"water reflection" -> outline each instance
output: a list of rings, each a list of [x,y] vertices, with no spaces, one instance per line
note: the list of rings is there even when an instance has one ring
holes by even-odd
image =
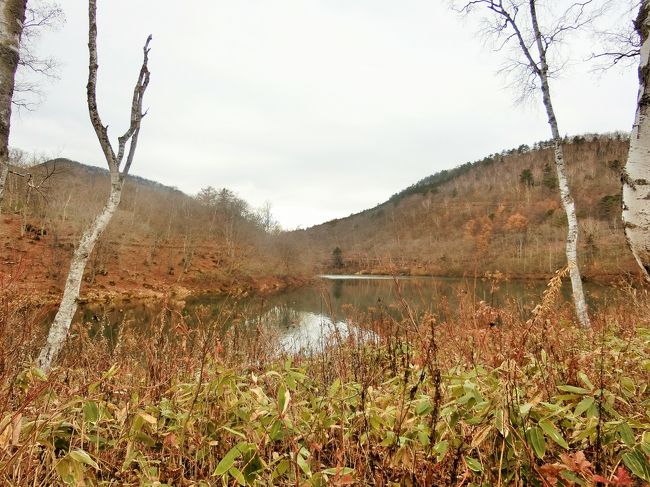
[[[476,279],[404,278],[353,276],[323,276],[318,284],[269,297],[253,297],[235,303],[218,296],[204,296],[176,304],[176,310],[165,307],[160,303],[125,303],[118,305],[86,305],[80,308],[76,320],[85,323],[97,324],[101,321],[103,333],[110,342],[115,342],[122,326],[147,327],[157,319],[170,319],[172,315],[181,316],[188,326],[200,326],[211,320],[221,322],[224,308],[236,309],[235,318],[224,320],[220,331],[225,334],[228,329],[243,322],[246,328],[267,330],[266,337],[275,336],[279,350],[286,353],[319,351],[334,340],[345,340],[352,335],[356,337],[364,332],[353,325],[350,316],[364,312],[374,319],[379,315],[398,318],[402,315],[404,302],[414,313],[431,312],[443,322],[469,302],[472,306],[482,300],[493,307],[507,306],[518,311],[524,319],[539,301],[547,283],[540,281],[514,281],[498,282]],[[587,293],[591,300],[592,310],[615,293],[611,287],[586,285]],[[565,300],[571,296],[568,284],[563,290]],[[360,339],[373,339],[372,335],[368,333]]]
[[[296,321],[295,325],[285,329],[279,340],[279,351],[287,353],[314,353],[324,350],[327,345],[333,342],[347,339],[350,334],[350,325],[345,321],[333,321],[327,316],[310,312],[296,312]]]

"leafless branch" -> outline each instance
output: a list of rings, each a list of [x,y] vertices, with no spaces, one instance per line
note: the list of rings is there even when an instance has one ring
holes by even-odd
[[[637,63],[637,58],[640,56],[641,44],[634,22],[635,13],[639,11],[640,1],[635,1],[630,3],[629,7],[622,11],[620,24],[622,25],[618,29],[610,27],[603,29],[596,29],[594,33],[599,45],[599,50],[592,53],[588,60],[595,61],[602,61],[593,68],[597,71],[601,71],[609,69],[614,66],[619,66],[628,67]]]
[[[111,174],[118,176],[122,179],[128,174],[136,149],[141,122],[144,116],[143,109],[143,98],[149,83],[150,75],[148,67],[148,57],[150,50],[149,45],[152,39],[151,35],[147,38],[143,50],[143,61],[133,94],[129,129],[118,139],[118,152],[116,156],[108,135],[108,127],[103,125],[97,105],[96,90],[98,65],[97,58],[97,37],[96,0],[89,0],[89,75],[87,87],[87,95],[90,118],[107,161]],[[127,143],[130,143],[126,162],[120,174],[120,168],[125,152]]]
[[[561,54],[556,47],[562,44],[570,33],[583,29],[602,16],[608,7],[609,0],[581,0],[568,3],[555,0],[547,2],[535,2],[538,8],[542,10],[538,16],[539,46],[535,35],[528,0],[473,0],[454,5],[454,10],[468,16],[481,8],[486,12],[481,18],[481,34],[494,42],[496,51],[510,50],[510,55],[499,71],[508,79],[507,84],[518,91],[517,103],[522,102],[539,87],[539,79],[543,74],[549,78],[555,77],[567,66],[567,60],[561,58]]]
[[[32,36],[39,35],[38,29],[57,27],[65,22],[65,15],[63,9],[55,2],[50,2],[46,1],[36,2],[31,1],[28,5],[26,11],[26,18],[23,27],[28,38]]]
[[[13,105],[21,109],[33,110],[43,101],[44,95],[42,90],[34,79],[48,79],[52,81],[58,79],[58,73],[59,63],[52,57],[42,57],[36,54],[36,43],[45,30],[59,28],[65,21],[65,16],[63,11],[57,3],[43,0],[31,0],[28,5],[26,11],[26,17],[21,38],[20,49],[18,79],[14,92],[21,95],[12,101]]]
[[[37,175],[31,171],[24,171],[22,172],[10,167],[8,173],[26,180],[27,192],[35,191],[42,197],[47,200],[46,193],[43,191],[47,188],[46,184],[49,179],[57,173],[56,162],[54,161],[50,164],[44,164],[40,167],[45,167],[45,174]]]
[[[150,50],[149,45],[152,39],[150,34],[145,43],[143,50],[143,62],[134,91],[132,101],[130,128],[119,138],[118,165],[122,162],[126,143],[131,137],[131,141],[126,163],[123,169],[123,175],[128,174],[132,162],[139,133],[141,121],[146,114],[143,110],[143,100],[144,94],[148,86],[150,78],[150,73],[148,69],[148,57]]]

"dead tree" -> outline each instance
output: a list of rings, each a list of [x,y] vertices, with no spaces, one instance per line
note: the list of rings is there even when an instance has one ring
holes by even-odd
[[[640,41],[639,53],[640,57],[638,72],[639,84],[635,121],[631,132],[629,154],[622,177],[623,188],[622,199],[623,209],[622,213],[626,238],[630,248],[646,279],[650,281],[650,121],[649,117],[650,93],[650,0],[643,0],[635,25]]]
[[[48,371],[64,344],[72,320],[77,309],[80,287],[86,265],[97,241],[109,223],[120,202],[123,186],[132,164],[136,150],[141,123],[144,116],[143,107],[143,98],[150,79],[148,64],[149,44],[152,36],[148,37],[143,49],[143,61],[133,93],[129,128],[118,140],[117,154],[114,150],[109,138],[107,126],[103,125],[98,111],[96,89],[98,65],[97,56],[97,41],[96,0],[89,0],[89,74],[87,86],[87,99],[90,118],[108,166],[110,175],[110,193],[106,204],[101,212],[84,232],[72,258],[60,306],[49,331],[46,344],[41,351],[38,360],[38,366],[44,370]]]
[[[9,138],[13,96],[15,85],[15,77],[20,58],[19,53],[23,28],[25,22],[26,0],[0,0],[0,205],[3,198],[5,184],[9,169],[9,163],[8,159],[9,153],[8,144]]]
[[[484,9],[487,13],[485,17],[485,33],[496,38],[500,49],[512,45],[517,55],[516,59],[504,68],[505,73],[516,76],[516,82],[522,87],[524,98],[535,92],[541,93],[553,141],[555,163],[561,199],[567,217],[568,229],[566,243],[566,257],[570,273],[575,309],[578,320],[582,326],[589,327],[590,323],[577,258],[578,224],[574,200],[569,187],[563,148],[559,128],[552,101],[549,81],[555,72],[549,64],[549,49],[557,47],[567,33],[580,29],[593,20],[600,13],[590,9],[593,0],[578,1],[569,5],[542,27],[539,19],[537,9],[538,0],[476,0],[463,3],[461,12],[469,13],[476,9]]]

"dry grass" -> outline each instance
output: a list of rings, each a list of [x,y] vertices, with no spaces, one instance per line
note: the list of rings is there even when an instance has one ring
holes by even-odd
[[[206,309],[198,313],[199,326],[190,326],[174,304],[166,302],[158,317],[146,327],[135,323],[124,324],[115,340],[107,340],[100,329],[76,326],[59,365],[48,377],[28,366],[42,337],[41,314],[5,285],[0,296],[0,483],[7,485],[448,485],[460,486],[503,485],[640,485],[650,477],[650,402],[647,380],[650,363],[650,303],[645,290],[630,290],[625,301],[611,304],[595,318],[592,332],[572,326],[570,309],[554,301],[555,281],[532,319],[521,320],[518,310],[462,301],[457,313],[418,314],[402,299],[399,320],[380,310],[349,314],[365,339],[337,337],[321,354],[279,358],[270,347],[275,337],[266,328],[249,326],[239,307],[225,305],[216,315]],[[455,317],[441,322],[440,315]]]

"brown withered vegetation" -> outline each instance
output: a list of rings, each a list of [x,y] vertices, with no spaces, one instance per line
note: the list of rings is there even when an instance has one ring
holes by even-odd
[[[496,309],[465,297],[457,312],[415,313],[403,299],[401,319],[382,312],[365,313],[349,312],[348,321],[357,331],[346,338],[332,336],[330,345],[319,354],[287,357],[274,350],[272,330],[251,325],[235,302],[225,303],[217,310],[199,310],[192,323],[169,302],[151,323],[126,323],[109,339],[101,323],[76,325],[57,366],[47,377],[30,365],[42,339],[41,317],[9,281],[0,290],[0,482],[4,485],[335,485],[546,486],[645,485],[650,479],[650,425],[647,368],[650,361],[650,302],[646,291],[630,289],[621,301],[613,302],[593,317],[594,330],[579,329],[570,322],[571,308],[558,301],[561,272],[550,283],[543,300],[528,320],[507,306]],[[481,319],[498,313],[501,324],[487,327]]]
[[[482,275],[487,271],[497,269],[514,277],[549,278],[556,269],[565,265],[566,218],[561,208],[553,162],[553,150],[544,142],[533,147],[523,146],[428,177],[372,209],[295,233],[293,238],[312,250],[331,272],[380,274],[396,272],[409,275]],[[570,183],[575,198],[580,228],[579,253],[581,273],[588,278],[606,279],[626,273],[636,273],[635,263],[626,248],[621,219],[621,171],[627,156],[628,142],[624,134],[575,136],[566,139],[565,153]],[[333,266],[332,251],[338,246],[345,266]]]
[[[269,229],[263,215],[250,208],[247,203],[228,190],[215,191],[208,200],[189,196],[176,189],[131,175],[126,181],[122,202],[107,230],[98,243],[87,266],[82,291],[83,299],[160,296],[172,286],[180,293],[227,293],[234,291],[272,292],[303,284],[309,274],[301,261],[293,258],[294,249],[278,239],[276,228]],[[57,159],[22,170],[38,181],[48,174],[47,182],[34,191],[25,185],[25,179],[10,176],[0,226],[0,276],[13,277],[22,288],[54,301],[58,298],[65,281],[71,255],[82,231],[96,215],[107,197],[109,185],[107,171],[64,159]]]
[[[272,292],[303,284],[307,278],[318,272],[466,276],[498,270],[511,277],[548,278],[565,263],[564,250],[565,224],[554,177],[551,149],[541,143],[532,148],[525,146],[430,176],[390,198],[386,203],[352,216],[299,231],[280,234],[270,215],[253,211],[243,200],[227,190],[202,193],[207,198],[191,197],[175,189],[136,177],[129,177],[115,220],[101,239],[88,266],[83,297],[160,296],[172,286],[180,293],[247,291]],[[107,172],[60,158],[29,169],[35,181],[48,177],[38,191],[29,191],[24,178],[10,176],[0,227],[0,276],[18,276],[21,286],[55,301],[61,290],[72,249],[85,225],[97,212],[108,188]],[[629,143],[623,134],[580,136],[566,139],[566,156],[580,223],[579,257],[584,277],[611,281],[626,273],[637,273],[633,258],[626,248],[620,217],[620,178]]]

